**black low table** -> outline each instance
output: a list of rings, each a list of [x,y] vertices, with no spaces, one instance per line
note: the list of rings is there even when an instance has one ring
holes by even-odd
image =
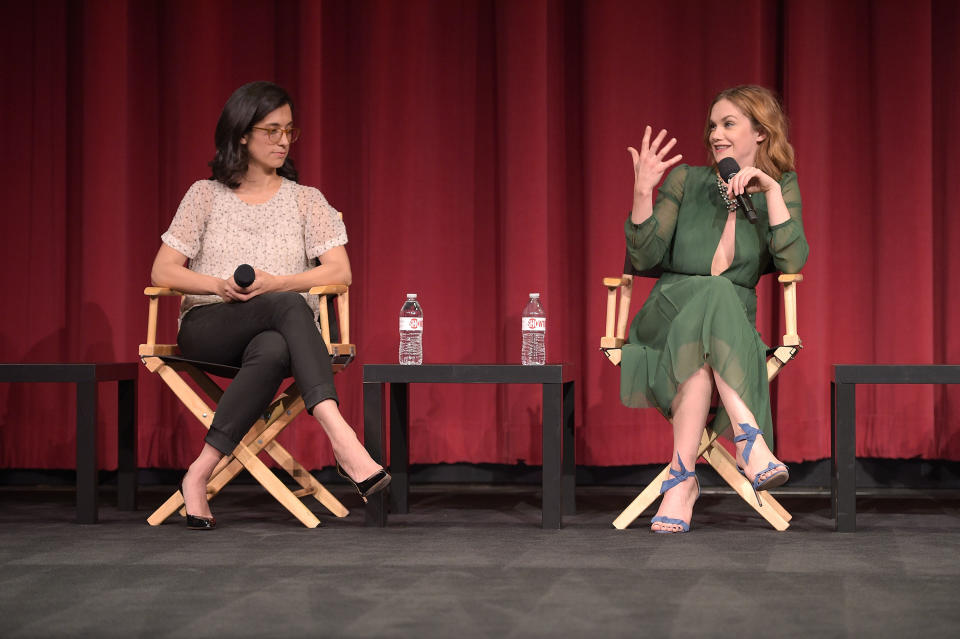
[[[408,512],[409,478],[409,385],[416,383],[542,384],[542,432],[543,460],[542,483],[542,528],[561,528],[562,514],[575,514],[574,392],[574,382],[571,378],[569,365],[553,364],[543,366],[465,364],[393,365],[364,365],[363,372],[364,422],[365,444],[372,457],[383,465],[385,458],[385,438],[383,400],[385,385],[390,383],[390,442],[392,483],[389,491],[391,511],[401,514]],[[369,499],[366,509],[366,525],[371,526],[387,526],[387,498],[382,491]]]
[[[832,474],[831,487],[833,511],[837,532],[854,532],[856,528],[856,486],[855,467],[856,445],[856,385],[862,384],[960,384],[960,365],[834,365],[834,380],[831,384],[832,403]]]
[[[131,362],[124,363],[0,363],[0,382],[15,383],[75,383],[77,396],[76,415],[77,446],[76,451],[77,521],[82,524],[92,524],[98,522],[98,472],[96,439],[97,435],[97,385],[102,382],[118,382],[118,509],[136,510],[137,430],[136,384],[139,364]]]

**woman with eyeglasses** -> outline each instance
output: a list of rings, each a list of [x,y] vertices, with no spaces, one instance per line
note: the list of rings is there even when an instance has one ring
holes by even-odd
[[[186,293],[181,306],[178,341],[183,357],[241,368],[221,399],[201,451],[184,476],[181,485],[189,528],[210,529],[216,526],[206,498],[206,485],[220,458],[231,453],[272,400],[282,380],[292,372],[309,413],[318,421],[330,440],[339,467],[364,498],[387,487],[391,476],[370,456],[340,412],[329,357],[316,320],[320,308],[316,297],[299,293],[317,285],[351,283],[351,266],[344,246],[348,235],[338,213],[317,189],[300,184],[288,151],[301,132],[294,126],[293,103],[286,91],[273,83],[261,81],[240,86],[228,99],[217,123],[211,178],[194,182],[185,195],[155,257],[151,275],[154,284]],[[234,280],[234,271],[240,263],[254,266],[255,280],[245,288]]]

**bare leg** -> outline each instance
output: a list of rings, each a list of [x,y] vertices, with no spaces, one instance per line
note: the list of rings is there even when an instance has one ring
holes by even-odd
[[[383,467],[374,461],[365,448],[359,441],[354,431],[343,418],[335,401],[328,399],[317,404],[314,408],[312,414],[319,422],[330,440],[336,458],[345,472],[357,482],[364,480],[370,477]]]
[[[679,471],[678,456],[682,460],[685,468],[692,471],[697,458],[697,453],[706,422],[713,388],[711,370],[705,365],[681,384],[673,403],[673,413],[674,449],[671,461],[671,467]],[[697,481],[686,480],[664,493],[657,516],[664,516],[690,522],[694,503],[698,495]],[[678,531],[678,525],[657,522],[651,525],[651,530]]]
[[[206,486],[215,467],[224,455],[208,443],[205,443],[198,458],[192,463],[183,479],[183,489],[185,493],[185,502],[186,510],[190,515],[208,518],[212,516],[206,496]]]
[[[755,417],[737,393],[715,372],[713,376],[722,402],[730,418],[735,435],[741,435],[744,431],[739,424],[745,423],[755,428],[758,427]],[[744,463],[742,455],[747,442],[743,441],[736,443],[737,452],[736,461],[749,478],[753,479],[757,473],[767,468],[770,462],[780,464],[769,449],[762,437],[758,436],[753,444],[748,462]],[[777,470],[770,471],[761,473],[757,479],[763,480],[770,474]]]

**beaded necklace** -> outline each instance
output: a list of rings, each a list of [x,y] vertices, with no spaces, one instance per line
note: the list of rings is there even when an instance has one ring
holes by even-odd
[[[738,204],[735,198],[732,202],[727,196],[727,190],[726,185],[718,174],[716,180],[718,190],[728,212],[732,212],[735,211]]]

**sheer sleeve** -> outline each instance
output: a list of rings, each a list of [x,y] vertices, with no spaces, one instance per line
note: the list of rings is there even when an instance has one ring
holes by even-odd
[[[651,217],[640,224],[634,224],[628,216],[625,225],[627,251],[633,265],[639,271],[645,271],[658,265],[662,260],[675,232],[678,213],[689,166],[682,163],[672,170],[659,188]]]
[[[212,205],[213,191],[211,187],[214,183],[208,180],[199,180],[192,185],[184,196],[168,229],[161,237],[163,243],[176,250],[190,259],[196,258],[200,251],[207,218]]]
[[[304,234],[304,244],[307,257],[311,259],[318,257],[332,248],[347,244],[347,235],[345,226],[337,210],[333,208],[319,190],[312,188],[305,188],[305,194],[306,218]]]
[[[807,260],[809,249],[803,228],[802,215],[802,206],[796,172],[788,172],[783,175],[780,182],[783,198],[790,215],[790,219],[782,223],[769,228],[767,242],[775,266],[778,271],[785,273],[798,273],[802,268]]]

